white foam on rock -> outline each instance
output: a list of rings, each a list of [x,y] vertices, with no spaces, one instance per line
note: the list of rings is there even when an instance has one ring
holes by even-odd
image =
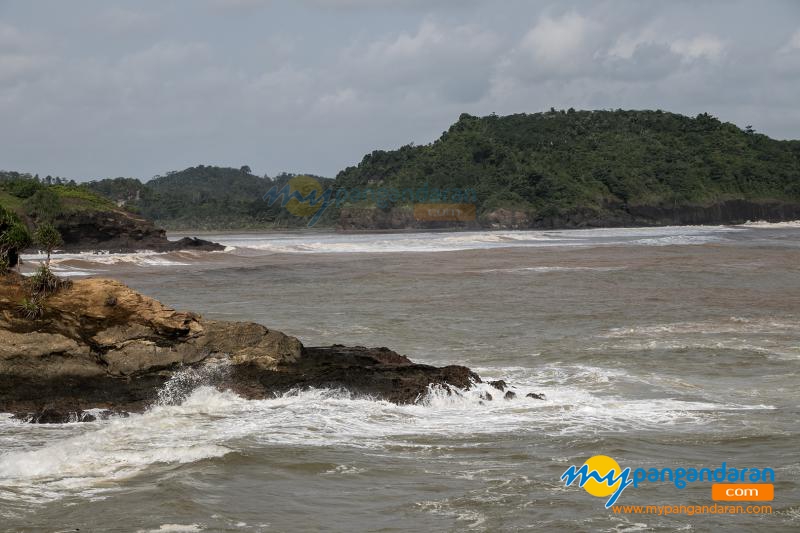
[[[91,423],[44,427],[0,419],[0,425],[21,437],[27,433],[44,434],[39,444],[32,448],[16,448],[0,455],[0,500],[48,501],[76,494],[91,498],[158,464],[181,464],[219,457],[254,446],[342,446],[382,452],[389,448],[423,449],[477,435],[535,432],[546,435],[623,432],[635,429],[698,427],[726,411],[770,408],[708,401],[688,401],[677,398],[633,399],[620,394],[604,394],[598,391],[625,377],[624,372],[592,367],[568,367],[557,372],[522,370],[505,375],[517,398],[505,400],[502,392],[483,382],[468,390],[448,390],[432,386],[428,395],[413,405],[400,405],[355,396],[343,391],[313,389],[288,393],[276,398],[252,401],[201,384],[178,404],[153,406],[147,413]],[[524,397],[529,392],[546,393],[546,401]],[[606,381],[594,391],[592,380]],[[487,393],[495,398],[487,402]]]

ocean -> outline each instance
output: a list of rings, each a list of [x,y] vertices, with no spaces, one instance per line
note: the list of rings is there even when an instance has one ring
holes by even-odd
[[[207,318],[258,322],[300,338],[307,345],[387,346],[424,364],[466,364],[486,379],[504,379],[517,395],[511,401],[485,383],[450,395],[436,389],[415,405],[399,406],[334,390],[307,390],[251,402],[201,383],[181,402],[166,401],[139,415],[81,424],[29,425],[0,414],[0,531],[234,531],[614,531],[799,531],[800,522],[800,223],[733,226],[502,232],[204,234],[228,247],[221,253],[57,254],[52,263],[60,275],[113,277],[173,307],[195,311]],[[770,514],[634,514],[604,509],[605,500],[560,480],[566,469],[596,455],[612,456],[622,468],[773,468],[775,496]],[[711,483],[646,482],[622,492],[619,505],[712,506]],[[545,402],[525,397],[530,392],[546,394]]]

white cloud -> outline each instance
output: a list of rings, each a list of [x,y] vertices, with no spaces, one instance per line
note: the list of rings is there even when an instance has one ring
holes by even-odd
[[[519,46],[520,51],[528,53],[534,58],[538,64],[546,66],[556,66],[568,62],[579,61],[585,45],[591,25],[588,19],[574,12],[570,12],[559,18],[542,17],[538,22],[522,39]]]
[[[680,39],[672,42],[671,49],[685,58],[691,60],[703,58],[713,60],[719,59],[722,55],[725,49],[725,43],[717,37],[710,35],[702,35],[689,39]]]
[[[785,45],[781,48],[780,52],[785,53],[791,53],[800,50],[800,29],[799,29],[793,33],[788,40]]]
[[[14,85],[21,82],[29,81],[44,73],[50,61],[49,55],[45,53],[37,40],[37,36],[24,32],[13,26],[0,22],[0,87]]]
[[[608,51],[608,56],[614,56],[625,59],[630,59],[633,55],[637,47],[650,44],[657,42],[656,33],[652,28],[644,28],[646,29],[633,33],[627,32],[619,36]]]
[[[334,78],[349,84],[355,81],[370,93],[414,90],[444,97],[449,96],[461,101],[473,101],[485,93],[497,53],[502,47],[501,41],[494,33],[473,25],[446,25],[427,19],[413,32],[403,32],[397,35],[367,43],[359,42],[347,47],[335,69]]]
[[[705,111],[776,136],[799,137],[796,94],[800,93],[800,31],[791,16],[742,2],[724,9],[711,2],[700,9],[685,3],[648,3],[620,0],[612,12],[606,3],[562,3],[555,0],[492,2],[473,0],[204,0],[199,10],[192,1],[153,3],[146,12],[134,4],[102,4],[106,9],[93,9],[87,4],[54,3],[43,19],[20,1],[22,16],[4,8],[0,31],[0,122],[16,126],[0,131],[0,159],[6,167],[77,177],[124,174],[147,176],[182,165],[230,161],[273,173],[279,170],[307,171],[331,175],[373,149],[432,141],[464,111],[475,114],[532,112],[553,107],[600,108],[660,108],[693,114]],[[775,27],[771,39],[754,30],[743,37],[750,27]],[[86,22],[82,25],[63,25],[66,15]],[[97,31],[98,24],[113,33]]]

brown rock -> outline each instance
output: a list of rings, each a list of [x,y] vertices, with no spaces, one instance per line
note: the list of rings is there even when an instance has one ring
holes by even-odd
[[[431,386],[467,388],[481,379],[465,367],[455,366],[440,368],[418,364],[387,348],[303,347],[299,340],[258,324],[203,320],[198,314],[176,311],[113,280],[101,279],[80,280],[44,301],[44,318],[33,321],[20,317],[15,309],[22,297],[19,275],[0,276],[0,412],[11,412],[31,421],[56,422],[88,420],[83,411],[95,408],[123,411],[142,411],[156,399],[158,389],[181,369],[223,368],[222,372],[204,372],[212,380],[207,384],[232,390],[247,398],[262,398],[300,387],[333,387],[398,403],[411,403],[423,397]]]

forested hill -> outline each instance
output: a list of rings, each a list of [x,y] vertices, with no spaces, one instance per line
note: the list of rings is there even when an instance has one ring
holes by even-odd
[[[281,187],[296,175],[284,173],[273,178],[254,176],[246,165],[238,169],[223,167],[200,165],[157,177],[145,183],[129,178],[108,179],[87,183],[87,187],[168,228],[176,229],[233,229],[278,226],[284,227],[303,226],[307,221],[293,216],[278,205],[269,206],[263,199],[266,192],[273,186]],[[333,180],[315,176],[326,187],[332,185]]]
[[[712,209],[696,222],[728,222],[724,206],[736,210],[747,204],[800,204],[800,141],[779,141],[703,114],[693,118],[660,111],[570,111],[479,117],[464,114],[436,142],[422,146],[409,145],[393,151],[376,151],[366,156],[359,165],[342,171],[337,177],[337,186],[354,187],[376,182],[401,187],[429,184],[440,188],[469,187],[478,190],[479,212],[485,216],[503,207],[517,212],[525,225],[599,225],[625,223],[647,223],[650,215],[653,223],[688,222],[682,214]],[[772,219],[793,216],[793,210],[774,206],[762,215]],[[741,213],[745,217],[760,213]]]
[[[407,145],[396,150],[371,152],[356,166],[345,169],[333,180],[316,177],[325,188],[406,188],[471,189],[477,192],[478,221],[467,226],[516,228],[728,223],[759,219],[775,221],[800,218],[800,141],[780,141],[702,113],[694,118],[661,111],[570,111],[479,117],[464,114],[436,142],[421,146]],[[199,165],[142,182],[125,177],[92,182],[84,186],[170,229],[217,229],[303,227],[308,220],[294,216],[278,205],[268,206],[262,197],[272,186],[285,184],[294,174],[282,174],[274,178],[254,176],[246,165],[238,169]],[[319,222],[320,227],[337,225],[349,229],[374,229],[431,227],[414,220],[412,206],[396,204],[375,209],[363,202],[357,205],[331,207]]]

